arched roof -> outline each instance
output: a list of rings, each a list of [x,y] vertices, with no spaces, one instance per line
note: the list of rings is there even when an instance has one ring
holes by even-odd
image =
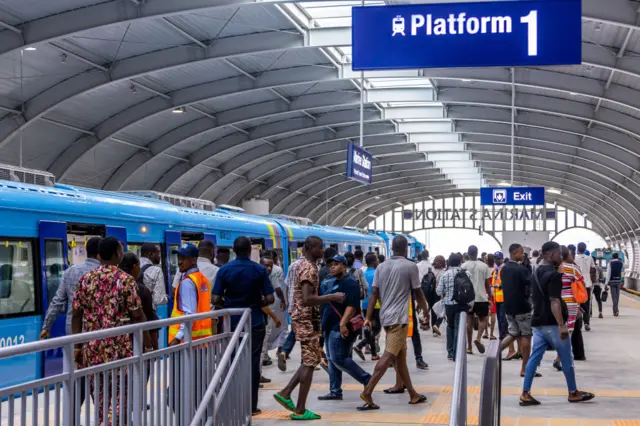
[[[217,203],[236,204],[247,197],[268,197],[273,213],[306,216],[319,223],[363,226],[370,218],[411,200],[454,193],[477,193],[478,185],[509,181],[512,123],[515,137],[515,184],[553,187],[547,198],[590,216],[597,231],[617,241],[635,240],[640,214],[640,79],[638,2],[625,0],[583,0],[583,62],[580,66],[386,71],[364,73],[364,145],[374,156],[374,184],[365,187],[344,177],[347,143],[359,140],[360,73],[351,70],[350,6],[360,2],[279,3],[236,0],[58,0],[54,1],[4,0],[0,6],[0,154],[2,162],[51,171],[60,181],[111,190],[147,189],[213,200]]]

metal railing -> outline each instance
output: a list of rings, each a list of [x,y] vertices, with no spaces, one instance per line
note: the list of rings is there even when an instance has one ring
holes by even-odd
[[[482,378],[479,413],[479,426],[500,426],[501,404],[501,354],[499,341],[493,341],[489,346],[485,360]]]
[[[245,421],[233,423],[230,417],[228,424],[246,424],[251,415],[250,402],[250,386],[244,382],[237,386],[228,373],[234,369],[250,373],[250,310],[230,309],[136,324],[24,344],[0,349],[0,359],[29,354],[39,354],[47,350],[63,348],[63,373],[22,384],[0,389],[0,417],[3,425],[71,426],[76,425],[185,426],[205,423],[193,423],[192,419],[200,401],[212,399],[211,393],[221,395],[220,403],[214,406],[210,414],[214,419],[218,410],[226,409],[223,396],[232,388],[235,406],[232,415]],[[73,358],[75,344],[132,335],[133,353],[131,357],[93,366],[77,368]],[[143,331],[165,327],[185,322],[184,342],[178,345],[143,353]],[[192,321],[217,317],[223,320],[225,333],[193,341],[191,331]],[[235,332],[231,332],[231,316],[241,316]]]
[[[467,313],[462,311],[459,315],[459,320],[456,347],[456,356],[453,381],[451,409],[449,426],[467,426],[467,354],[466,350],[467,338]]]

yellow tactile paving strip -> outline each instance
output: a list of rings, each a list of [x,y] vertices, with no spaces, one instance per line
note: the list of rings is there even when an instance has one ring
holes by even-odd
[[[373,426],[390,424],[417,425],[449,425],[449,416],[451,405],[451,386],[417,386],[416,389],[420,392],[438,393],[437,397],[433,400],[427,410],[420,411],[416,406],[416,414],[398,413],[389,413],[384,410],[365,412],[318,412],[325,421],[338,424],[344,423]],[[502,417],[501,426],[640,426],[640,420],[583,419],[573,418],[554,418]],[[478,425],[478,415],[473,415],[479,412],[480,391],[479,387],[468,387],[467,411],[474,414],[468,416],[467,421],[468,425]],[[607,390],[597,389],[597,395],[601,397],[628,398],[640,398],[640,390]],[[255,419],[288,420],[289,412],[282,410],[266,410]],[[566,397],[566,389],[536,389],[536,395]],[[511,388],[503,388],[503,395],[520,395],[520,389]],[[361,391],[361,385],[344,385],[343,390],[348,391]],[[328,390],[328,385],[312,385],[314,390]],[[272,384],[269,388],[280,389],[278,385]]]

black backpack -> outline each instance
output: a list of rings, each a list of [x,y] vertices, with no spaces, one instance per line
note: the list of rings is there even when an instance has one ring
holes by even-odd
[[[431,293],[432,294],[436,292],[436,284],[437,286],[435,274],[432,271],[430,267],[428,273],[424,275],[421,281],[421,287],[424,294],[427,299]]]
[[[454,283],[453,300],[459,304],[465,305],[470,303],[475,300],[475,292],[473,284],[471,280],[464,269],[460,269],[457,273],[454,278]]]

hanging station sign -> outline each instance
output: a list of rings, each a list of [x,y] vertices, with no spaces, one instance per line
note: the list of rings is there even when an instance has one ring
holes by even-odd
[[[545,187],[489,187],[487,188],[480,188],[480,201],[483,206],[491,205],[500,206],[530,206],[539,205],[541,206],[545,204]]]
[[[370,7],[353,7],[352,19],[353,70],[513,66],[567,65],[581,64],[582,46],[581,28],[582,24],[581,0],[513,0],[473,3],[418,4]]]
[[[434,208],[422,210],[410,210],[406,209],[402,211],[404,220],[429,221],[460,221],[464,220],[473,221],[489,221],[493,220],[510,221],[514,220],[519,221],[554,219],[556,218],[556,210],[543,210],[532,208],[514,208],[484,208],[480,209],[470,208],[465,209],[461,208]]]
[[[347,156],[346,177],[365,184],[372,184],[372,175],[373,155],[361,147],[353,143],[350,143],[347,152]]]

